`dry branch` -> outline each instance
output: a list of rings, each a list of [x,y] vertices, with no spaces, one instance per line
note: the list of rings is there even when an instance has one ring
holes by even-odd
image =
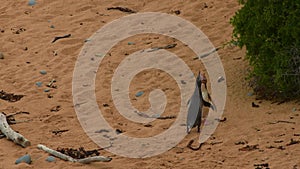
[[[99,156],[89,157],[82,159],[75,159],[69,156],[52,149],[49,148],[43,145],[39,144],[38,145],[37,147],[42,150],[52,155],[67,161],[73,162],[77,162],[81,163],[86,164],[93,162],[107,162],[111,161],[111,158],[109,157]]]
[[[25,137],[20,134],[16,132],[12,129],[11,128],[7,122],[6,116],[2,113],[0,113],[0,129],[2,133],[6,136],[6,138],[11,140],[17,144],[18,144],[25,148],[26,147],[27,147],[31,145],[30,141],[25,138]]]

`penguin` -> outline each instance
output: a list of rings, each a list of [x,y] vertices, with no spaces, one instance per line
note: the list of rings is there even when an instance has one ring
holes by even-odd
[[[202,74],[201,75],[200,70],[196,79],[195,89],[193,94],[191,98],[188,103],[188,107],[187,126],[187,133],[191,133],[190,132],[192,128],[197,126],[197,132],[199,133],[200,131],[202,115],[202,112],[203,106],[209,107],[215,110],[214,105],[210,102],[211,98],[208,92],[207,91],[207,85],[206,87],[207,80],[204,74]]]

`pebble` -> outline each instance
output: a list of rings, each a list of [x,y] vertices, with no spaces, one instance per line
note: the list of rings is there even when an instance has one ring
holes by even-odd
[[[49,27],[54,29],[55,27],[56,26],[52,25]]]
[[[15,161],[15,164],[20,164],[18,163],[24,162],[28,164],[32,163],[31,162],[31,156],[28,154],[25,155],[19,158]]]
[[[138,97],[142,96],[144,93],[143,91],[140,91],[136,93],[135,96]]]
[[[4,59],[4,54],[0,52],[0,59]]]
[[[292,109],[293,113],[294,112],[298,110],[295,108]]]
[[[48,73],[44,70],[42,70],[41,69],[40,74],[44,75]]]
[[[41,87],[42,86],[42,82],[36,82],[36,86]]]
[[[103,57],[105,55],[103,54],[98,53],[100,54],[95,54],[96,57]]]
[[[51,156],[48,156],[46,159],[47,162],[55,162],[55,157]]]
[[[36,1],[34,0],[29,0],[28,5],[30,6],[34,6],[36,3]]]
[[[248,95],[246,96],[250,96],[249,97],[254,95],[252,94],[254,93],[250,92],[246,94]]]
[[[135,43],[133,42],[128,42],[128,45],[135,45]]]
[[[92,39],[88,39],[84,40],[84,42],[90,42],[91,40]]]
[[[220,76],[218,79],[218,81],[219,83],[225,80],[223,76]]]
[[[44,92],[50,92],[50,89],[44,89]]]

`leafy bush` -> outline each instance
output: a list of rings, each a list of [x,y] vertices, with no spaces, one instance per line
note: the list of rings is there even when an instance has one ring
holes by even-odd
[[[258,95],[267,99],[272,99],[276,98],[289,99],[297,97],[300,97],[300,0],[238,0],[244,6],[232,17],[230,21],[234,28],[233,33],[233,42],[241,48],[245,46],[247,51],[246,56],[252,69],[249,77],[254,86],[254,90]]]

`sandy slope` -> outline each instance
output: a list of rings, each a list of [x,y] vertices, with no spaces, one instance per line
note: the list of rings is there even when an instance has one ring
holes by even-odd
[[[75,61],[86,40],[103,25],[127,14],[119,11],[107,11],[106,7],[123,6],[142,12],[160,12],[171,13],[176,10],[182,11],[179,16],[193,23],[205,33],[215,46],[219,46],[230,39],[232,29],[229,23],[229,19],[239,7],[236,0],[215,1],[192,0],[186,1],[178,0],[174,1],[168,0],[162,2],[146,0],[115,1],[75,0],[54,1],[48,0],[40,1],[33,7],[28,6],[25,0],[16,2],[2,0],[0,8],[0,29],[5,31],[0,34],[0,50],[6,58],[0,61],[0,89],[9,92],[26,95],[22,100],[13,104],[0,99],[0,110],[8,114],[19,111],[29,111],[29,115],[17,115],[16,120],[31,120],[11,126],[32,141],[32,147],[22,148],[4,139],[0,139],[0,168],[146,168],[255,168],[253,164],[269,163],[271,168],[300,168],[300,144],[285,146],[292,139],[299,140],[300,129],[299,122],[300,107],[296,103],[272,104],[267,101],[261,101],[259,108],[250,107],[253,101],[257,102],[254,96],[246,96],[250,91],[244,78],[248,67],[244,59],[245,51],[234,48],[221,49],[219,53],[225,69],[227,80],[227,100],[224,116],[228,119],[219,125],[215,133],[199,151],[192,151],[186,147],[189,140],[197,138],[198,134],[193,130],[179,145],[165,153],[151,158],[141,159],[130,159],[114,155],[102,150],[102,154],[113,158],[112,162],[84,165],[67,162],[57,159],[55,163],[49,163],[45,161],[47,154],[37,149],[36,145],[41,143],[53,148],[60,147],[71,147],[76,148],[83,146],[87,149],[94,149],[98,147],[86,136],[78,121],[73,107],[72,94],[72,77]],[[171,120],[153,122],[153,127],[147,128],[137,124],[132,124],[117,114],[111,99],[109,85],[103,82],[111,80],[113,71],[126,54],[145,47],[161,46],[174,42],[170,38],[153,35],[141,35],[132,37],[118,44],[110,51],[111,57],[103,61],[103,70],[99,70],[97,74],[97,100],[107,119],[115,128],[120,128],[130,135],[138,137],[144,137],[154,135],[161,132],[172,124]],[[175,87],[174,82],[171,78],[162,72],[151,71],[143,75],[144,71],[135,77],[130,88],[133,105],[142,110],[148,109],[147,95],[151,89],[158,87],[162,89],[168,87],[172,89],[165,92],[171,104],[166,108],[166,116],[179,109],[177,105],[179,89]],[[190,58],[195,54],[176,41],[179,45],[169,50],[182,58],[191,68],[195,73],[200,69],[204,71],[203,64]],[[55,77],[58,89],[53,89],[48,93],[44,93],[45,86],[39,88],[34,84],[38,81],[46,83]],[[33,161],[31,165],[24,164],[14,165],[15,160],[26,153],[32,154]],[[240,141],[247,141],[249,146],[258,144],[259,149],[251,151],[238,151],[246,145],[234,145]],[[71,38],[61,40],[51,43],[55,36],[71,33]],[[139,99],[134,99],[134,94],[141,89],[147,92]],[[68,129],[69,131],[58,135],[52,134],[52,130]],[[62,109],[57,112],[50,112],[51,108],[59,105]],[[278,120],[294,122],[296,123],[285,123],[269,124]],[[284,151],[277,148],[267,148],[271,146],[284,146]],[[39,70],[47,70],[47,75],[40,75]],[[111,107],[103,108],[102,103],[107,103]],[[136,42],[131,46],[127,45],[128,41]],[[47,94],[51,94],[54,98],[48,98]],[[15,34],[21,28],[26,29]],[[151,44],[144,43],[151,40]],[[53,51],[57,53],[55,57]]]

